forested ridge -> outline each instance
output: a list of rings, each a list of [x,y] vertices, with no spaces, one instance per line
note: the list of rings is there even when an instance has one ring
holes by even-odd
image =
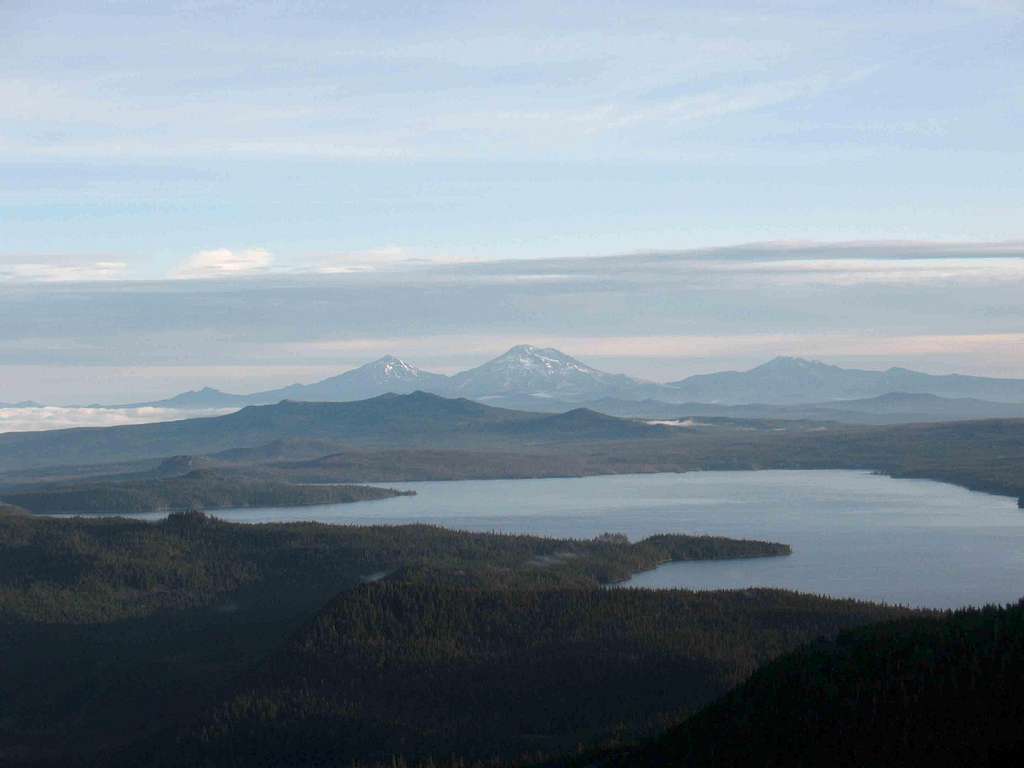
[[[581,766],[911,764],[921,754],[933,765],[997,765],[1002,756],[1017,754],[1024,668],[1024,608],[990,609],[947,615],[763,589],[703,592],[604,588],[607,584],[665,560],[786,555],[785,544],[666,534],[635,543],[613,533],[587,541],[459,532],[431,526],[333,526],[309,523],[238,526],[198,513],[178,513],[152,524],[118,518],[48,518],[12,513],[0,517],[0,765],[81,766],[538,765]]]
[[[159,766],[218,765],[259,766],[389,764],[396,756],[408,762],[447,761],[453,754],[468,761],[524,761],[571,751],[577,746],[649,733],[696,710],[743,679],[760,663],[811,638],[902,613],[896,609],[769,590],[697,593],[675,590],[485,589],[387,583],[366,585],[339,596],[258,669],[236,681],[234,692],[201,716],[175,740],[175,749],[158,748]]]
[[[587,541],[458,532],[430,526],[333,526],[310,523],[250,525],[230,524],[200,513],[177,513],[156,524],[117,518],[51,518],[11,514],[0,515],[0,637],[5,663],[0,666],[0,764],[106,765],[127,749],[126,765],[138,764],[134,748],[189,724],[199,711],[211,713],[233,679],[258,666],[328,602],[370,580],[425,590],[478,590],[602,592],[601,586],[668,559],[778,555],[789,552],[785,545],[703,537],[661,536],[633,544],[614,534]]]
[[[676,765],[703,766],[883,766],[998,767],[1022,764],[1024,750],[1024,602],[1012,606],[962,610],[941,616],[886,622],[845,632],[833,640],[819,640],[766,665],[730,694],[655,740],[631,748],[594,753],[559,764],[564,766],[647,767]]]
[[[175,477],[117,482],[102,482],[88,481],[71,484],[48,484],[34,489],[9,491],[0,494],[4,501],[38,514],[73,513],[118,513],[125,514],[161,511],[187,510],[191,508],[212,509],[251,507],[283,507],[356,502],[387,498],[410,493],[369,486],[349,485],[303,485],[269,479],[261,479],[203,469],[197,469]]]

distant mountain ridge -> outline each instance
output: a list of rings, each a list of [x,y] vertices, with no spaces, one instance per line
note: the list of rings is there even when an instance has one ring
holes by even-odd
[[[429,391],[441,395],[448,387],[448,377],[424,371],[394,356],[388,355],[363,366],[312,384],[294,384],[282,388],[245,395],[232,394],[208,387],[183,393],[165,400],[137,403],[122,407],[207,408],[216,407],[240,407],[248,405],[269,405],[283,400],[335,402],[343,402],[367,399],[386,393],[407,394],[417,391]]]
[[[762,403],[736,404],[691,402],[678,404],[655,400],[633,401],[614,399],[604,399],[586,404],[589,408],[612,416],[655,419],[674,418],[710,418],[817,421],[850,424],[877,425],[993,419],[1024,418],[1024,403],[1003,403],[967,398],[945,398],[936,395],[894,392],[875,397],[851,400],[775,405]],[[502,407],[516,407],[515,403],[502,401]],[[545,403],[553,409],[558,403]]]
[[[452,399],[419,391],[405,395],[387,394],[356,402],[318,402],[284,401],[272,405],[248,406],[228,415],[133,425],[0,434],[0,470],[158,458],[265,447],[276,441],[338,441],[357,446],[436,446],[454,444],[467,448],[516,440],[533,442],[650,437],[663,436],[672,429],[608,416],[583,408],[562,414],[535,413],[497,408],[464,398]]]
[[[190,409],[272,404],[283,400],[341,402],[366,399],[387,393],[406,394],[419,390],[447,397],[465,397],[504,406],[532,410],[565,410],[602,401],[657,401],[669,404],[683,404],[789,406],[863,400],[898,394],[1003,403],[1024,403],[1024,380],[960,375],[933,375],[896,367],[881,371],[847,368],[795,357],[779,357],[749,370],[694,375],[678,381],[662,384],[598,370],[556,349],[517,345],[491,361],[451,376],[425,371],[396,357],[386,356],[353,370],[310,384],[300,384],[244,395],[223,392],[209,387],[180,394],[168,399],[119,407],[153,407]],[[933,402],[926,411],[941,411],[944,404]]]
[[[1024,380],[989,378],[956,374],[946,375],[932,375],[897,367],[881,371],[845,368],[795,357],[778,357],[767,363],[744,372],[731,371],[693,376],[668,384],[686,400],[712,403],[743,404],[751,403],[782,404],[812,403],[872,398],[893,393],[933,395],[948,398],[972,398],[997,402],[1024,402]]]

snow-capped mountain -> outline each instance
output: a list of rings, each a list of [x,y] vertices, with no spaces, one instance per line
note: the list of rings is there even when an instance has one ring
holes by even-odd
[[[394,356],[388,355],[351,371],[308,385],[295,385],[263,394],[274,396],[273,403],[282,399],[303,400],[342,401],[363,399],[386,393],[407,394],[418,390],[434,392],[441,392],[447,387],[448,376],[424,371]]]
[[[418,390],[447,397],[464,397],[512,409],[558,411],[597,401],[615,401],[616,413],[622,412],[624,402],[655,401],[663,404],[772,405],[818,404],[872,398],[893,393],[985,400],[994,403],[1024,403],[1024,380],[1002,379],[955,375],[936,376],[895,367],[884,371],[852,369],[794,357],[780,357],[749,370],[697,375],[665,385],[601,371],[555,349],[518,345],[491,361],[451,376],[424,371],[391,355],[339,375],[311,384],[298,384],[248,395],[232,394],[209,388],[183,393],[167,400],[122,407],[154,406],[183,409],[196,409],[271,404],[283,400],[340,402],[365,399],[386,393],[407,394]]]
[[[540,348],[530,345],[518,345],[500,356],[480,366],[454,375],[451,379],[451,392],[460,396],[483,399],[504,396],[529,396],[577,402],[604,397],[622,397],[628,399],[641,399],[645,397],[656,397],[665,387],[620,374],[611,374],[596,369],[554,348]]]
[[[232,394],[209,388],[183,393],[167,400],[131,405],[183,408],[235,407],[276,403],[282,400],[315,401],[347,401],[364,399],[387,393],[406,394],[419,390],[448,397],[462,397],[491,401],[504,405],[517,398],[529,401],[543,398],[573,403],[602,398],[633,400],[656,398],[672,398],[673,389],[620,374],[610,374],[591,367],[555,349],[520,344],[487,363],[450,377],[425,371],[396,357],[390,355],[345,373],[311,384],[296,384],[281,388],[247,395]]]
[[[311,384],[294,384],[281,388],[244,395],[223,392],[209,387],[180,394],[166,400],[147,403],[139,403],[124,407],[152,406],[187,409],[191,408],[236,407],[271,404],[286,400],[311,401],[350,401],[364,399],[387,393],[406,394],[419,390],[441,393],[448,387],[448,377],[424,371],[396,357],[388,355],[358,368]]]

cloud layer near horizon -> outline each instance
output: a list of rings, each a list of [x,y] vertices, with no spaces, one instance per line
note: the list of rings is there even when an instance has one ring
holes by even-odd
[[[105,427],[168,421],[207,416],[215,416],[229,413],[233,409],[180,410],[150,407],[119,409],[115,410],[91,407],[70,407],[46,406],[45,407],[13,408],[0,407],[0,432],[41,431],[83,427]]]
[[[665,381],[717,368],[749,367],[777,354],[792,354],[869,367],[904,365],[940,372],[955,370],[1001,375],[1024,375],[1024,303],[1024,244],[969,244],[778,244],[607,257],[423,265],[397,262],[376,270],[249,275],[229,269],[204,280],[118,281],[83,283],[0,283],[0,363],[5,373],[0,400],[36,399],[51,402],[139,402],[203,385],[246,391],[327,376],[391,352],[429,369],[448,371],[475,365],[519,342],[551,344],[606,369]],[[216,258],[198,267],[219,270]]]

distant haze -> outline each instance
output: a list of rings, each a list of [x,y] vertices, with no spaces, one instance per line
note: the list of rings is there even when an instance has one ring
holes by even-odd
[[[795,357],[779,357],[745,372],[728,371],[693,375],[676,382],[659,383],[599,370],[556,349],[519,344],[491,361],[449,376],[427,371],[389,354],[355,369],[320,380],[246,394],[227,392],[208,387],[186,391],[166,399],[104,407],[54,407],[28,402],[0,406],[0,432],[48,430],[79,426],[109,426],[160,421],[226,413],[239,408],[291,402],[341,403],[416,393],[430,397],[472,399],[492,406],[535,412],[561,413],[585,407],[606,415],[654,419],[647,424],[694,426],[694,417],[760,418],[878,424],[1024,417],[1024,380],[956,375],[932,375],[894,366],[883,371],[848,369]]]
[[[931,372],[1024,377],[1024,244],[891,244],[769,245],[607,257],[395,266],[350,274],[272,274],[201,280],[0,283],[0,403],[30,399],[51,404],[147,402],[206,385],[243,393],[322,379],[391,353],[430,371],[450,373],[478,365],[521,342],[554,347],[602,370],[660,381],[677,380],[694,373],[753,367],[781,354],[864,368],[900,366]]]

